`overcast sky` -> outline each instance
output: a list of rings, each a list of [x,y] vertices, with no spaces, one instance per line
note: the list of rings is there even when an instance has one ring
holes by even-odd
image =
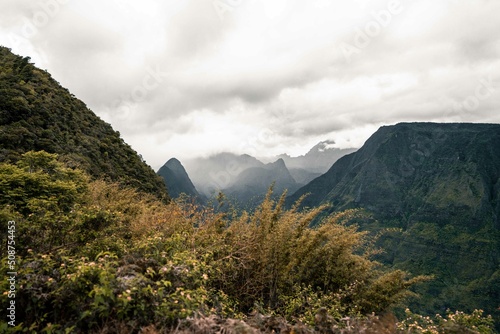
[[[143,0],[139,1],[123,0],[1,0],[0,5],[0,44],[11,48],[15,53],[31,57],[37,66],[48,70],[56,80],[82,100],[99,116],[121,132],[123,138],[156,170],[171,157],[182,159],[227,151],[265,157],[286,152],[292,155],[303,154],[320,140],[334,140],[339,148],[358,147],[380,126],[404,121],[475,122],[500,122],[500,0],[422,0],[408,1],[386,0]]]

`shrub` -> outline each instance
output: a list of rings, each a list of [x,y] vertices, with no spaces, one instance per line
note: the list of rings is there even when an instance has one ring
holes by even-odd
[[[334,214],[324,219],[318,227],[309,228],[309,224],[325,208],[318,208],[303,212],[297,212],[298,204],[290,210],[285,210],[283,206],[285,195],[278,201],[271,200],[271,189],[258,209],[252,215],[244,213],[237,220],[223,224],[216,224],[229,227],[209,235],[215,236],[217,252],[213,252],[213,266],[217,273],[214,279],[214,287],[224,291],[233,299],[238,301],[241,312],[249,312],[255,304],[260,304],[270,312],[286,314],[288,318],[312,319],[310,308],[317,307],[321,304],[335,314],[365,314],[384,311],[409,295],[408,288],[427,277],[407,279],[407,274],[401,271],[385,272],[377,269],[378,265],[360,252],[366,240],[366,234],[356,230],[356,226],[348,223],[360,217],[358,211],[350,211]],[[298,296],[302,296],[302,307],[298,307]]]
[[[120,185],[103,181],[90,181],[84,173],[64,167],[54,155],[43,153],[28,153],[16,166],[0,164],[0,191],[3,195],[0,216],[4,221],[15,219],[17,224],[16,254],[17,288],[16,295],[17,327],[0,327],[1,331],[48,332],[137,332],[143,328],[157,328],[166,331],[181,322],[195,324],[194,318],[230,330],[237,328],[274,330],[291,329],[291,322],[306,332],[318,324],[318,312],[326,314],[327,322],[320,325],[329,330],[344,328],[367,328],[384,325],[376,316],[364,318],[371,313],[384,313],[411,295],[409,288],[428,277],[409,278],[406,272],[383,269],[363,251],[370,238],[353,224],[364,215],[358,211],[347,211],[327,216],[318,227],[308,227],[322,211],[323,207],[301,212],[297,210],[299,204],[286,211],[283,206],[285,194],[278,200],[272,200],[272,188],[258,209],[252,213],[219,212],[214,207],[199,207],[186,199],[165,204],[154,197]],[[442,323],[443,328],[450,324],[488,333],[489,319],[476,314],[470,315],[457,314]],[[0,306],[6,310],[10,301],[8,280],[1,280]],[[1,271],[8,272],[6,257],[2,255]],[[245,314],[252,312],[255,316],[244,323]],[[411,329],[410,318],[400,324]]]
[[[494,326],[494,322],[491,316],[483,316],[483,310],[474,310],[470,315],[460,311],[453,312],[448,309],[444,317],[438,314],[434,317],[424,316],[412,313],[409,309],[406,309],[406,318],[398,323],[398,328],[403,331],[411,333],[433,334],[450,333],[470,333],[491,334],[495,333]]]

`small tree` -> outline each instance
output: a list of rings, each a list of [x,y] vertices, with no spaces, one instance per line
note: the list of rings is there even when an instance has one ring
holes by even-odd
[[[308,226],[321,213],[324,207],[317,208],[303,212],[297,212],[298,204],[288,211],[284,207],[285,193],[278,202],[271,199],[272,188],[258,209],[252,214],[243,214],[238,220],[231,222],[216,244],[231,245],[222,250],[219,246],[215,265],[220,272],[216,285],[230,296],[238,301],[242,311],[248,311],[258,303],[271,311],[290,316],[302,318],[312,308],[325,307],[333,314],[339,315],[352,314],[368,314],[372,312],[382,312],[410,295],[409,287],[428,278],[423,276],[409,279],[407,273],[400,271],[384,271],[373,261],[361,251],[366,241],[366,233],[357,231],[357,226],[351,223],[362,217],[362,213],[351,210],[334,214],[324,219],[320,225],[314,228]],[[309,312],[309,322],[313,313]],[[302,301],[296,300],[298,295]]]
[[[0,164],[0,203],[3,207],[1,214],[10,220],[16,217],[21,220],[17,225],[17,245],[20,252],[30,249],[45,251],[66,244],[74,233],[75,208],[83,201],[86,193],[88,177],[80,171],[67,168],[61,163],[57,161],[57,155],[42,151],[38,152],[31,151],[24,154],[16,165],[6,164]]]

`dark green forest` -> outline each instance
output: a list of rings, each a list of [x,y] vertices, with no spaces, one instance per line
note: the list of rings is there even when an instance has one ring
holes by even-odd
[[[417,289],[423,297],[412,302],[410,306],[420,312],[431,315],[450,308],[471,311],[480,308],[500,319],[500,124],[436,123],[401,123],[396,125],[382,127],[356,152],[342,158],[326,173],[291,196],[288,201],[296,200],[303,194],[310,193],[302,205],[312,207],[326,203],[331,205],[330,211],[363,208],[371,213],[372,217],[361,224],[361,229],[374,235],[381,234],[376,244],[385,251],[374,258],[390,267],[409,271],[415,274],[434,275],[435,279],[422,285]]]
[[[335,208],[325,203],[305,208],[307,197],[301,196],[289,204],[285,193],[276,197],[271,187],[261,203],[250,212],[228,208],[224,194],[219,194],[210,205],[202,206],[186,197],[170,200],[163,182],[120,137],[117,133],[45,72],[34,67],[28,58],[18,57],[2,46],[0,50],[0,218],[3,227],[0,269],[4,278],[15,269],[15,284],[6,279],[0,280],[0,306],[9,315],[14,301],[14,319],[5,316],[0,324],[1,333],[330,333],[495,333],[494,318],[470,300],[461,300],[457,285],[449,285],[450,306],[440,310],[444,296],[428,289],[441,279],[430,270],[434,259],[412,264],[414,248],[406,246],[392,233],[401,233],[398,216],[392,224],[371,231],[365,226],[377,224],[371,213],[361,208]],[[458,227],[412,225],[401,232],[421,240],[423,245],[439,244],[436,239],[449,238],[462,252],[475,253],[466,247],[480,245],[479,233],[472,240]],[[465,287],[482,293],[485,286],[497,286],[495,273]],[[400,265],[386,263],[388,255],[399,259]],[[493,230],[481,230],[485,239]],[[466,270],[468,264],[460,262],[461,270]],[[380,249],[380,245],[388,246],[390,251]]]
[[[355,332],[367,328],[376,332],[419,332],[419,328],[449,332],[464,331],[492,333],[493,320],[479,311],[468,314],[453,311],[433,321],[408,311],[399,323],[390,312],[395,306],[404,307],[409,298],[417,296],[410,289],[432,277],[414,276],[404,271],[387,269],[371,259],[374,250],[367,234],[358,230],[354,222],[363,219],[363,213],[351,210],[327,216],[317,228],[309,228],[310,223],[326,208],[298,211],[298,205],[288,210],[284,208],[284,196],[278,201],[271,200],[271,191],[253,214],[234,215],[182,201],[166,204],[150,194],[102,180],[92,180],[85,172],[68,167],[54,155],[42,151],[25,153],[16,164],[0,163],[1,220],[15,222],[15,238],[2,233],[2,244],[15,239],[17,288],[13,290],[7,280],[2,280],[2,308],[7,309],[11,299],[16,301],[16,327],[4,323],[0,329],[4,332],[132,333],[147,329],[148,333],[167,332],[214,332],[222,327],[238,333],[267,332]],[[11,270],[5,255],[0,267],[5,274]]]
[[[59,155],[61,159],[70,165],[82,169],[94,178],[104,178],[137,188],[154,194],[168,201],[168,196],[163,182],[129,145],[125,143],[118,132],[114,131],[110,125],[100,119],[81,101],[76,98],[66,89],[59,85],[48,72],[39,69],[30,63],[30,58],[17,56],[11,53],[9,48],[0,47],[0,161],[16,162],[24,152],[42,150]]]

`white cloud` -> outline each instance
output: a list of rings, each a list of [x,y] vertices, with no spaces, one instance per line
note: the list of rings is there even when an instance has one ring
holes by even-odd
[[[302,154],[319,141],[329,139],[340,147],[357,147],[381,125],[407,121],[446,121],[499,122],[500,92],[500,22],[496,16],[500,9],[498,1],[485,0],[466,2],[456,0],[404,2],[385,0],[329,1],[272,0],[132,1],[5,0],[0,5],[0,44],[10,47],[17,53],[29,56],[115,128],[156,169],[172,156],[182,159],[223,151],[267,155],[283,153]],[[348,58],[341,47],[348,44],[357,48]],[[481,86],[485,80],[491,82],[487,90]]]

